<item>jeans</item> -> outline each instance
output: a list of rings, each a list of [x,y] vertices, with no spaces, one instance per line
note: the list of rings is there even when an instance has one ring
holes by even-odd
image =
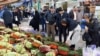
[[[42,31],[44,31],[45,33],[46,29],[46,24],[41,24],[42,26]]]

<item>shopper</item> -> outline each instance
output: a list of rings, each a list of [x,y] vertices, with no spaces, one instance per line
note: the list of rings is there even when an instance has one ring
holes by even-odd
[[[84,14],[82,7],[78,7],[77,15],[78,15],[76,20],[80,25],[80,23],[83,18],[83,12]]]
[[[99,29],[98,26],[100,26],[98,25],[97,21],[90,17],[89,14],[85,14],[84,18],[85,18],[86,21],[85,34],[83,36],[86,39],[86,44],[88,46],[88,45],[96,45],[96,46],[99,46],[99,37],[100,37],[99,32],[98,33]],[[86,34],[86,35],[85,34]],[[85,36],[84,36],[85,35]],[[86,36],[86,37],[85,37]],[[87,37],[88,37],[88,38]]]
[[[5,27],[13,29],[11,28],[13,28],[12,23],[13,25],[13,16],[9,9],[8,8],[4,8],[4,10],[3,17],[2,17],[4,21]]]
[[[19,13],[17,7],[15,10],[14,8],[13,15],[13,23],[17,25],[18,27],[20,23],[20,18]]]
[[[68,14],[63,12],[65,11],[61,8],[58,8],[58,13],[56,18],[57,22],[56,20],[57,24],[56,22],[58,28],[59,36],[59,42],[64,43],[66,42],[68,33],[68,29],[67,26],[68,26],[66,21],[68,18]],[[62,41],[62,34],[64,38],[64,41]]]
[[[77,19],[78,13],[77,15],[78,11],[78,9],[75,5],[73,8],[69,13],[69,18],[74,20],[78,20]]]
[[[45,15],[45,11],[43,10],[40,14],[41,18],[39,19],[41,19],[42,31],[45,32],[46,32],[46,22]]]
[[[50,11],[47,12],[46,17],[47,30],[48,37],[49,36],[51,36],[54,42],[55,38],[55,27],[56,21],[55,14],[56,16],[55,9],[52,7],[50,7]]]
[[[30,26],[32,26],[34,30],[39,31],[39,29],[40,17],[39,13],[36,9],[35,11],[35,14],[33,18],[30,22]]]

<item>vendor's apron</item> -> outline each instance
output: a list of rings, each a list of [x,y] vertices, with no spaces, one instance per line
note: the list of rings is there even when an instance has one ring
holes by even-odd
[[[74,44],[78,44],[76,43],[80,40],[81,34],[81,29],[80,25],[76,25],[78,26],[72,31],[70,31],[67,39],[69,41],[70,39],[70,43],[71,45]]]

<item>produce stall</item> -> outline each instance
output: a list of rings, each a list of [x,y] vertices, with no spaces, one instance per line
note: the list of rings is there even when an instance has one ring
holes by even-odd
[[[6,28],[2,26],[0,26],[0,56],[82,56],[82,52],[81,48],[80,50],[70,50],[70,48],[66,45],[62,43],[55,42],[54,43],[50,37],[48,37],[42,36],[44,35],[38,32],[34,33],[35,32],[29,32],[29,31],[27,32],[22,30],[17,27],[13,27],[15,28],[13,30]]]

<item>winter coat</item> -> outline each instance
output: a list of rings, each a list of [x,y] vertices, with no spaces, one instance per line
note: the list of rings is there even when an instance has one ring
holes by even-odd
[[[7,8],[5,9],[4,10],[3,17],[2,17],[4,20],[5,25],[6,24],[13,23],[13,17],[12,12],[10,12]]]
[[[18,12],[13,12],[13,23],[18,24],[20,24],[20,17]],[[16,22],[16,18],[15,18],[16,16],[18,20]]]
[[[41,22],[39,23],[44,24],[46,23],[45,17],[45,13],[41,12],[40,15],[40,17],[41,21],[40,19]]]
[[[93,20],[92,19],[91,23],[86,23],[86,25],[88,28],[88,32],[92,39],[92,43],[90,44],[96,44],[98,46],[100,41],[99,40],[100,34],[99,36],[98,26],[99,26],[97,22]]]
[[[40,20],[40,16],[38,12],[39,11],[35,11],[35,14],[33,18],[30,22],[30,26],[34,27],[39,26]]]
[[[56,13],[51,13],[49,10],[46,14],[46,21],[48,21],[48,23],[52,25],[53,24],[56,22],[56,18],[54,17],[56,17]]]
[[[62,19],[64,19],[65,18],[67,22],[68,16],[67,12],[66,14],[65,12],[62,16],[58,13],[57,15],[56,13],[56,25],[59,27],[61,27],[61,23]]]

